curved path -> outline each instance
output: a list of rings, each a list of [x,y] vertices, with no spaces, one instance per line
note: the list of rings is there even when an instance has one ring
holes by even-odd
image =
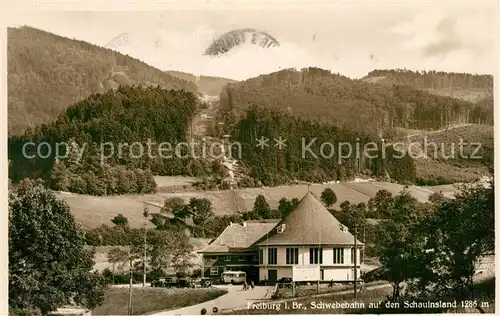
[[[423,136],[430,135],[443,132],[454,129],[473,125],[475,124],[469,123],[458,123],[456,124],[452,124],[437,130],[432,130],[428,131],[424,130],[410,134],[407,135],[397,140],[391,142],[387,144],[390,144],[396,142],[400,142],[416,136]]]
[[[247,307],[247,302],[251,302],[254,300],[260,300],[264,299],[269,289],[274,287],[266,286],[256,286],[253,290],[251,289],[244,291],[241,285],[230,286],[232,285],[224,286],[213,286],[220,288],[226,288],[229,292],[213,300],[190,306],[174,310],[169,310],[148,315],[162,316],[163,315],[199,315],[202,308],[207,309],[207,314],[211,314],[214,307],[218,308],[218,315],[223,310],[243,309]]]

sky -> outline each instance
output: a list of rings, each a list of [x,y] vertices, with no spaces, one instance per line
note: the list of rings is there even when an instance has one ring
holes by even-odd
[[[373,69],[404,68],[415,70],[440,70],[445,71],[492,74],[497,68],[495,53],[495,42],[498,37],[497,1],[458,1],[436,2],[416,1],[396,2],[338,1],[332,5],[316,4],[288,6],[284,4],[269,6],[266,11],[246,4],[245,8],[219,6],[210,10],[177,9],[172,5],[160,11],[143,10],[127,11],[84,11],[24,11],[8,15],[8,26],[28,25],[60,35],[90,42],[94,44],[111,48],[132,56],[160,69],[183,71],[191,73],[218,76],[241,80],[286,68],[319,67],[354,78],[363,77]],[[264,49],[253,45],[245,45],[217,58],[201,55],[214,39],[226,32],[239,28],[252,28],[267,32],[280,42],[280,47]]]

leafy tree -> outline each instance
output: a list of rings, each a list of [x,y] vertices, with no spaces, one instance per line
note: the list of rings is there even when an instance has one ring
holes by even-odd
[[[164,205],[162,209],[162,213],[172,214],[175,218],[184,219],[189,213],[189,211],[185,202],[182,198],[176,197],[172,198],[170,198],[165,200]]]
[[[165,200],[165,203],[161,213],[173,214],[175,220],[173,221],[163,214],[154,214],[151,220],[158,229],[165,229],[172,226],[180,227],[176,223],[194,232],[198,236],[205,236],[206,232],[206,225],[211,218],[215,215],[211,201],[205,198],[191,198],[188,204],[185,203],[183,199],[175,197],[170,199]]]
[[[128,220],[124,215],[120,213],[111,220],[112,223],[119,227],[124,227],[128,226]]]
[[[192,257],[192,246],[189,242],[189,237],[180,230],[149,230],[147,238],[147,264],[154,270],[163,270],[169,267],[180,269],[180,264],[185,262],[189,267],[189,262]],[[131,252],[136,258],[135,262],[142,273],[144,246],[143,241],[139,238],[135,238],[132,243]]]
[[[418,247],[417,238],[415,236],[415,228],[418,224],[422,214],[416,210],[420,207],[417,201],[407,191],[404,190],[394,198],[394,204],[393,209],[389,211],[395,215],[390,219],[385,220],[381,225],[377,242],[376,249],[380,262],[386,271],[385,276],[391,283],[393,287],[392,299],[396,300],[400,297],[401,285],[405,282],[417,276],[415,271],[418,271],[420,263],[415,258],[422,253],[422,249]]]
[[[334,191],[330,188],[325,188],[327,189],[324,189],[321,195],[321,199],[324,204],[329,208],[330,207],[337,202],[337,197]]]
[[[265,219],[270,218],[271,213],[271,209],[264,196],[262,195],[258,195],[255,200],[254,205],[252,212],[256,215],[258,219]]]
[[[189,211],[191,215],[194,226],[202,230],[202,236],[205,237],[205,225],[215,214],[211,203],[209,199],[203,198],[191,198],[188,207]]]
[[[224,165],[218,160],[213,160],[211,167],[212,167],[212,173],[216,176],[220,178],[224,178],[228,176],[228,171]]]
[[[363,204],[354,205],[347,201],[343,201],[340,206],[341,210],[339,212],[335,212],[334,216],[352,232],[356,229],[360,232],[366,225],[366,221],[364,211],[363,207],[362,209]]]
[[[494,251],[494,184],[490,183],[489,188],[479,185],[468,187],[463,187],[461,192],[455,196],[455,199],[448,199],[434,205],[435,210],[427,215],[419,227],[422,235],[421,239],[424,246],[425,254],[419,263],[421,277],[419,281],[419,288],[437,295],[452,294],[456,295],[457,299],[467,299],[473,297],[473,292],[474,285],[473,278],[476,268],[476,263],[481,256]]]
[[[394,206],[394,199],[391,192],[384,190],[379,190],[374,197],[370,198],[368,202],[368,208],[370,211],[373,218],[380,218],[382,219],[391,217],[391,211]]]
[[[446,199],[442,192],[435,192],[431,194],[428,199],[430,203],[437,203],[444,202]]]
[[[38,309],[44,316],[63,305],[68,304],[72,301],[91,309],[103,303],[105,285],[102,277],[97,272],[93,272],[93,252],[85,249],[85,234],[75,222],[66,203],[57,199],[55,194],[39,183],[28,180],[21,182],[17,190],[10,193],[9,200],[9,307],[22,310],[31,309]]]
[[[287,198],[283,198],[279,200],[279,203],[278,210],[280,214],[280,217],[283,218],[285,217],[298,205],[299,201],[298,199],[290,200],[287,199]]]
[[[127,263],[128,257],[128,251],[126,251],[118,247],[113,247],[115,248],[110,249],[107,256],[108,262],[112,264],[112,275],[113,285],[115,282],[114,278],[115,274],[115,265],[118,264],[121,268],[126,261]]]

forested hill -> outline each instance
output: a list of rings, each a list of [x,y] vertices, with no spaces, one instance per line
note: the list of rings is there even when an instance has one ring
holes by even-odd
[[[458,73],[431,71],[412,71],[404,69],[398,69],[394,70],[376,70],[372,71],[362,79],[368,82],[383,84],[408,86],[430,92],[439,95],[450,96],[474,102],[480,101],[484,99],[489,99],[493,100],[493,75],[480,75],[464,73]]]
[[[307,68],[300,71],[289,69],[257,77],[239,83],[227,85],[221,95],[221,107],[239,114],[252,105],[267,106],[283,110],[294,116],[333,124],[339,127],[379,135],[395,127],[401,127],[419,129],[436,129],[450,124],[467,122],[492,124],[493,112],[487,107],[467,101],[445,96],[440,96],[407,86],[375,84],[361,80],[355,80],[317,68]]]
[[[54,121],[29,130],[21,136],[10,136],[8,142],[8,151],[10,162],[9,177],[15,183],[25,178],[41,178],[48,181],[53,189],[95,195],[101,195],[150,192],[154,188],[152,174],[184,175],[189,173],[188,169],[192,164],[192,159],[177,158],[169,148],[159,144],[168,143],[174,148],[178,143],[186,141],[186,131],[190,121],[196,110],[198,100],[193,94],[185,91],[167,90],[156,87],[120,87],[116,90],[100,94],[93,94],[84,100],[69,107]],[[39,156],[36,151],[37,145],[47,142],[52,150],[46,150]],[[36,144],[23,149],[28,142]],[[207,170],[202,164],[198,169]],[[58,154],[56,148],[60,149]]]
[[[138,60],[111,50],[84,42],[63,37],[30,27],[8,28],[8,109],[9,135],[20,135],[28,128],[53,121],[68,106],[86,98],[92,94],[116,88],[120,85],[157,85],[166,89],[185,90],[191,92],[197,92],[196,85],[152,67]]]

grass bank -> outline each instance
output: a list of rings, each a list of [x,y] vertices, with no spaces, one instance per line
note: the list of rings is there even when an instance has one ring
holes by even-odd
[[[255,309],[247,309],[235,311],[227,314],[241,315],[246,314],[333,314],[345,314],[355,312],[359,312],[359,307],[362,303],[366,308],[371,303],[375,303],[384,300],[392,291],[392,287],[386,287],[358,293],[358,297],[354,300],[353,293],[345,294],[338,294],[332,293],[332,296],[298,298],[290,301],[285,304],[284,302],[276,303],[274,307],[272,302],[266,302],[269,308]],[[327,304],[331,304],[335,302],[352,305],[356,303],[358,307],[354,306],[351,308],[342,308],[328,307]]]
[[[353,290],[353,284],[347,285],[337,285],[332,288],[325,284],[321,284],[320,288],[318,293],[316,285],[304,286],[297,286],[295,296],[298,297],[304,297],[319,294],[334,293],[349,290]],[[367,283],[363,286],[367,287],[385,284],[389,283],[386,281],[381,280]],[[358,285],[358,289],[361,287]]]
[[[140,315],[180,308],[197,304],[214,299],[227,293],[227,290],[213,288],[205,289],[179,289],[149,288],[134,288],[132,294],[132,309],[133,315]],[[127,315],[128,299],[128,288],[110,288],[106,290],[104,304],[93,310],[93,315]]]

